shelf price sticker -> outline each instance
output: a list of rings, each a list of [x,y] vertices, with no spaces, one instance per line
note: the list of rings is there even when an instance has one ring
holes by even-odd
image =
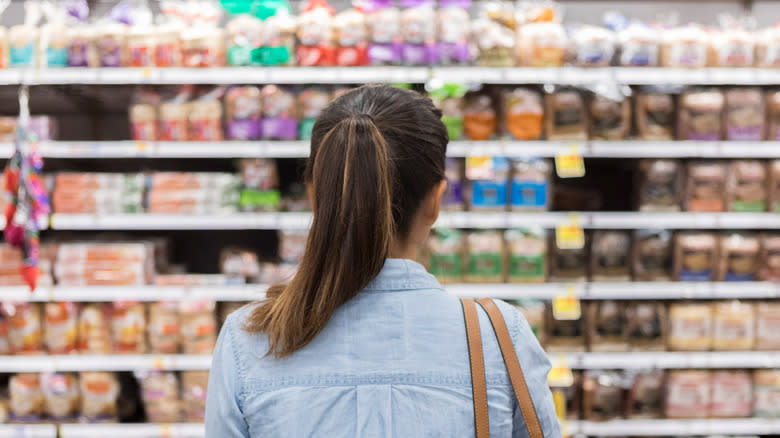
[[[159,427],[159,437],[162,438],[168,438],[172,437],[171,426],[172,425],[166,424],[161,424]]]
[[[548,386],[555,388],[566,388],[572,386],[574,383],[573,373],[565,355],[562,355],[557,357],[548,375]]]
[[[559,249],[580,249],[584,247],[585,243],[585,237],[584,232],[579,220],[579,215],[573,212],[570,216],[568,221],[558,225],[555,230],[556,244]]]
[[[580,152],[578,143],[570,143],[567,151],[555,155],[555,166],[557,175],[561,178],[577,178],[585,176],[585,169],[584,160]]]
[[[578,320],[581,316],[581,304],[579,299],[575,293],[575,289],[574,285],[568,285],[565,293],[557,295],[553,298],[552,303],[553,317],[557,320]]]

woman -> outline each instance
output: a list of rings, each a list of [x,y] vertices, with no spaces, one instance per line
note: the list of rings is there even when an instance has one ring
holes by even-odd
[[[271,287],[264,302],[245,307],[229,316],[219,336],[209,381],[205,432],[208,438],[249,437],[473,437],[475,433],[470,371],[463,312],[458,299],[446,293],[437,280],[415,261],[438,215],[442,196],[446,188],[444,167],[448,134],[431,100],[416,93],[387,86],[363,86],[344,95],[327,107],[313,127],[310,156],[304,174],[315,214],[300,269],[289,284]],[[546,379],[550,364],[520,312],[499,301],[527,381],[545,437],[558,438],[561,434]],[[490,431],[497,437],[524,437],[528,434],[487,317],[480,312],[488,388]]]

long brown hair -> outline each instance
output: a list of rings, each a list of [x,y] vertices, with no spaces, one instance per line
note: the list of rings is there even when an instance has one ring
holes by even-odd
[[[313,192],[313,220],[300,268],[289,284],[272,286],[268,291],[266,300],[255,308],[245,323],[245,331],[266,333],[269,340],[269,354],[279,357],[290,355],[312,341],[323,329],[337,308],[352,298],[375,278],[383,267],[393,239],[405,239],[410,231],[411,221],[425,196],[445,177],[444,166],[448,136],[439,111],[428,98],[415,92],[388,86],[362,86],[336,99],[322,113],[313,127],[310,154],[304,173],[304,179]]]

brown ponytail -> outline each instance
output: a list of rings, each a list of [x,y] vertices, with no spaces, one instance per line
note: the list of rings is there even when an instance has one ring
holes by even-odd
[[[289,284],[272,286],[268,291],[266,301],[257,306],[245,323],[245,330],[252,332],[265,332],[269,339],[269,353],[279,357],[290,355],[312,341],[323,329],[336,309],[353,297],[383,269],[393,239],[403,239],[409,230],[410,221],[424,196],[444,177],[444,160],[448,138],[439,112],[428,99],[413,92],[387,86],[364,86],[348,93],[333,102],[318,119],[312,131],[311,150],[304,177],[313,193],[313,221],[300,269]]]

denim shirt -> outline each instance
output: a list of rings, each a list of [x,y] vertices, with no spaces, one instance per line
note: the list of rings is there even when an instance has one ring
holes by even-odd
[[[265,334],[249,334],[241,327],[253,307],[249,305],[231,314],[221,330],[214,355],[208,387],[206,418],[206,438],[255,437],[378,437],[418,438],[427,437],[475,437],[475,432],[469,360],[463,314],[459,299],[445,292],[441,285],[420,264],[405,259],[388,259],[379,275],[362,291],[336,311],[323,331],[307,346],[282,360],[266,356],[268,344]],[[512,337],[545,438],[560,438],[561,432],[547,380],[550,363],[523,316],[507,303],[497,301]],[[512,389],[492,327],[484,311],[479,309],[488,391],[491,437],[529,437]]]

